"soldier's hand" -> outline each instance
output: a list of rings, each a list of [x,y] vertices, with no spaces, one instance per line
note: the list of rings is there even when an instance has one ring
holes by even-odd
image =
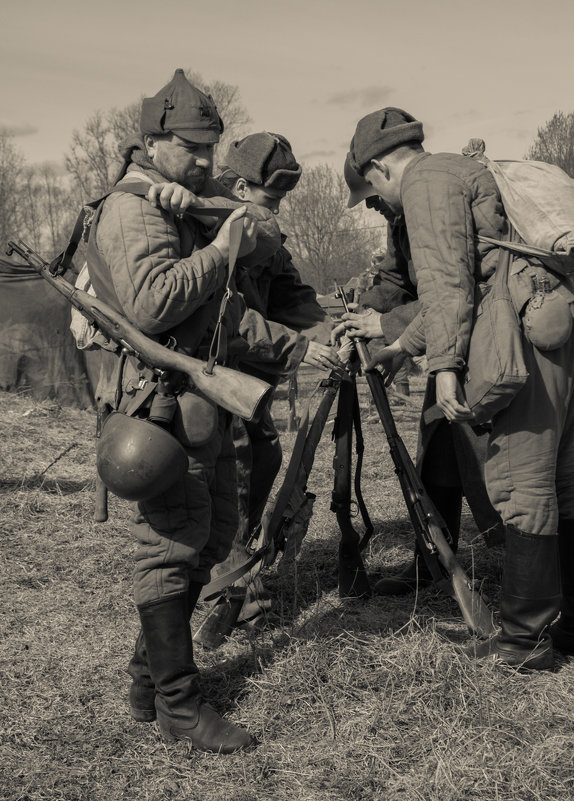
[[[381,317],[383,316],[371,308],[359,314],[355,312],[347,312],[342,315],[340,323],[335,327],[331,333],[331,340],[333,344],[340,335],[344,333],[350,337],[359,337],[367,339],[373,339],[383,337],[383,331],[381,325]]]
[[[239,257],[247,255],[253,251],[257,244],[257,232],[258,224],[256,219],[251,215],[247,213],[244,218],[244,224],[243,233],[239,250]]]
[[[219,230],[213,243],[225,258],[229,258],[229,240],[231,224],[236,220],[243,219],[243,226],[241,244],[239,250],[239,256],[244,256],[253,251],[256,245],[257,233],[257,222],[252,216],[247,214],[247,206],[241,206],[233,211],[231,215],[227,217]]]
[[[466,401],[462,387],[459,381],[458,373],[453,370],[446,370],[437,373],[435,378],[436,382],[436,394],[437,404],[444,414],[447,420],[458,422],[467,421],[473,419],[473,415]]]
[[[369,362],[366,366],[366,370],[379,369],[383,375],[386,386],[390,386],[395,375],[402,366],[407,356],[406,352],[402,350],[399,339],[390,345],[377,348],[371,348],[371,358]]]
[[[195,194],[176,182],[160,182],[151,185],[147,195],[147,199],[154,207],[163,209],[175,214],[183,213],[190,208],[197,207],[202,205],[201,201]]]
[[[342,369],[343,365],[336,353],[330,346],[321,344],[310,340],[305,356],[302,361],[303,364],[312,366],[321,370]]]

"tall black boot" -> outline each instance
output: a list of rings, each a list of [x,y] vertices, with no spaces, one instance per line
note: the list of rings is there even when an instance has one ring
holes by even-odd
[[[543,536],[526,533],[507,525],[506,532],[506,545],[500,610],[501,620],[501,631],[497,636],[472,647],[469,655],[480,658],[491,656],[519,669],[536,670],[552,669],[554,665],[552,642],[548,627],[557,616],[560,608],[560,575],[558,545],[558,536]]]
[[[151,722],[156,719],[155,702],[155,685],[151,677],[147,660],[147,652],[142,630],[140,629],[135,646],[134,654],[128,666],[127,672],[132,678],[132,683],[129,690],[129,704],[131,717],[138,722]]]
[[[138,609],[145,641],[150,672],[156,688],[155,703],[158,724],[163,737],[170,742],[181,739],[189,739],[195,749],[222,753],[230,753],[252,744],[252,738],[245,730],[221,718],[201,697],[199,675],[193,659],[193,646],[189,622],[190,608],[188,594],[169,597]]]
[[[562,596],[559,620],[551,626],[550,633],[554,647],[559,651],[566,654],[574,654],[574,520],[561,519],[559,523],[559,545],[560,567],[562,586]]]
[[[415,591],[419,587],[429,586],[433,580],[419,549],[416,543],[414,557],[410,565],[398,575],[384,578],[378,581],[373,588],[374,595],[405,595]],[[429,496],[446,524],[452,539],[452,550],[456,553],[459,539],[462,503],[462,489],[458,487],[445,487],[426,483],[425,487]]]
[[[141,627],[136,642],[133,656],[128,666],[127,672],[132,678],[132,684],[129,690],[129,703],[131,717],[138,722],[151,722],[156,719],[155,700],[155,685],[151,677],[147,656],[147,651]],[[189,619],[197,603],[202,587],[200,583],[191,583],[188,590],[187,598]]]

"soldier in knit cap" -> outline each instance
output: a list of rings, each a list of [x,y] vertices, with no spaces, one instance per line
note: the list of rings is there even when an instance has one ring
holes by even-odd
[[[123,149],[124,164],[114,191],[101,203],[92,226],[88,250],[88,266],[94,291],[144,332],[162,342],[175,341],[180,351],[205,360],[209,354],[221,308],[227,336],[227,349],[218,350],[217,362],[234,366],[234,354],[260,346],[247,328],[240,338],[240,322],[245,309],[229,275],[230,223],[240,218],[244,223],[238,263],[259,263],[280,248],[280,233],[272,213],[253,204],[243,204],[211,177],[214,146],[224,128],[213,100],[188,82],[182,70],[177,70],[172,80],[158,94],[143,101],[140,135],[132,136]],[[165,740],[189,739],[196,749],[226,753],[248,746],[253,740],[245,730],[221,718],[202,698],[198,672],[194,662],[190,618],[203,586],[209,581],[212,565],[226,558],[237,530],[237,502],[234,454],[230,414],[179,382],[176,374],[160,380],[133,357],[102,352],[114,362],[104,373],[98,391],[100,403],[135,417],[157,421],[177,439],[187,455],[188,470],[163,493],[138,502],[132,526],[136,541],[134,591],[142,628],[128,669],[133,681],[130,691],[130,712],[137,721],[157,720]],[[218,217],[193,217],[193,207],[229,207],[233,213],[222,223]],[[136,183],[150,186],[147,199],[129,189]],[[182,194],[186,199],[189,214],[179,215]],[[228,296],[227,306],[221,306],[224,293]]]
[[[330,332],[334,323],[318,303],[315,289],[303,283],[286,247],[282,246],[277,253],[256,265],[242,266],[237,270],[237,285],[249,309],[258,311],[268,322],[272,336],[268,350],[275,355],[275,362],[253,358],[250,354],[239,362],[242,370],[275,384],[303,363],[325,371],[341,365],[330,343]],[[287,138],[277,134],[261,131],[231,143],[216,178],[230,189],[236,197],[277,213],[282,199],[296,186],[302,173]],[[282,452],[278,433],[268,407],[257,422],[236,421],[235,432],[240,493],[240,526],[233,551],[228,560],[216,568],[216,573],[230,572],[236,563],[245,561],[245,543],[258,524],[282,460]],[[259,578],[250,584],[240,621],[255,617],[270,606],[270,601],[264,597]],[[283,356],[286,347],[291,348],[291,357],[287,362]]]
[[[447,525],[452,538],[452,549],[456,552],[459,539],[463,496],[465,496],[477,526],[489,547],[503,542],[503,528],[499,517],[490,503],[484,483],[483,472],[486,453],[486,438],[478,434],[468,423],[462,422],[449,425],[443,416],[435,415],[428,419],[428,410],[435,406],[435,378],[429,376],[420,423],[417,466],[429,495]],[[379,283],[362,295],[360,301],[362,309],[342,315],[342,322],[333,332],[334,337],[343,332],[352,337],[359,336],[373,341],[373,345],[383,340],[390,343],[397,339],[420,312],[417,290],[417,279],[413,268],[407,231],[403,215],[395,215],[352,166],[350,152],[345,161],[344,174],[350,193],[348,205],[352,208],[364,200],[367,207],[376,210],[387,219],[387,251],[379,270]],[[400,574],[382,578],[373,589],[379,594],[398,595],[405,594],[432,583],[432,578],[416,545],[415,558]]]
[[[490,172],[477,159],[451,153],[429,154],[422,149],[422,124],[398,109],[388,108],[371,113],[359,121],[350,147],[352,166],[393,211],[404,216],[422,312],[392,344],[374,355],[371,367],[379,363],[391,372],[404,353],[426,353],[429,369],[435,380],[437,405],[449,422],[472,422],[473,416],[465,397],[464,377],[474,316],[475,285],[487,281],[497,268],[500,248],[484,239],[504,240],[508,225],[498,188]],[[572,569],[574,534],[574,404],[572,365],[574,354],[574,333],[565,343],[549,352],[538,349],[523,336],[524,356],[529,374],[526,383],[492,419],[488,443],[485,470],[487,491],[506,528],[506,546],[500,610],[501,630],[495,637],[469,649],[468,654],[480,658],[490,657],[520,668],[539,670],[553,668],[553,644],[565,652],[574,653],[574,590]],[[550,632],[549,627],[561,610],[561,616]],[[561,571],[564,591],[561,600]]]

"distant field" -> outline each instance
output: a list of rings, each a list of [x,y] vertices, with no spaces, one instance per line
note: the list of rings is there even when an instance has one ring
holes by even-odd
[[[0,797],[6,801],[481,801],[570,801],[574,796],[574,663],[562,659],[555,674],[523,675],[509,669],[471,663],[456,650],[468,637],[455,602],[431,587],[414,598],[374,598],[366,603],[340,601],[336,586],[337,526],[330,504],[333,450],[329,426],[319,446],[308,489],[317,494],[314,516],[298,562],[281,576],[271,567],[264,581],[276,604],[263,630],[235,633],[219,651],[197,653],[208,698],[221,713],[246,726],[257,736],[260,745],[249,753],[221,757],[196,753],[184,743],[164,745],[154,724],[137,724],[130,719],[125,698],[130,679],[125,672],[139,624],[131,597],[131,553],[128,504],[111,498],[109,523],[92,523],[94,476],[94,415],[0,393],[0,535],[2,540],[0,646]],[[410,558],[413,536],[384,438],[365,397],[363,492],[377,529],[364,557],[372,580],[403,567]],[[496,609],[502,553],[484,548],[466,509],[460,563],[481,583],[489,601]],[[411,401],[403,406],[392,400],[398,426],[414,455],[424,378],[413,378]],[[273,410],[282,431],[286,460],[295,435],[286,431],[288,410],[283,387]],[[307,395],[314,378],[300,380],[301,395]],[[204,608],[194,614],[193,627],[201,621]]]

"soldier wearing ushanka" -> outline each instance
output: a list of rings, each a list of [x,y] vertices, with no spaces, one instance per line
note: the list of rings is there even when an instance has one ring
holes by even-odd
[[[240,266],[235,277],[248,309],[243,325],[253,309],[267,320],[272,337],[268,345],[270,354],[275,353],[275,362],[271,357],[263,361],[254,350],[240,360],[240,369],[275,384],[303,363],[324,371],[340,365],[338,359],[330,344],[330,333],[334,323],[318,302],[315,290],[303,282],[285,245],[286,236],[282,236],[283,245],[275,254],[255,265]],[[284,136],[266,131],[248,135],[230,145],[216,176],[238,199],[256,204],[277,214],[282,200],[297,184],[301,175],[301,167],[296,160],[289,142]],[[255,422],[238,422],[236,429],[236,443],[240,497],[240,527],[235,548],[227,562],[218,566],[216,573],[230,571],[236,562],[245,561],[244,542],[257,526],[282,461],[282,451],[278,433],[270,412],[271,400],[265,413]],[[262,597],[261,584],[251,584],[241,618],[257,616],[257,612],[270,606],[270,600]],[[290,359],[284,359],[285,348],[290,348]]]
[[[431,376],[428,381],[421,418],[417,466],[430,497],[447,525],[452,538],[452,549],[456,552],[459,539],[463,495],[467,500],[476,524],[488,546],[500,544],[504,535],[502,523],[489,501],[484,482],[484,464],[486,456],[486,438],[478,433],[466,422],[448,424],[444,417],[433,415],[428,419],[429,410],[435,405],[435,379]],[[377,285],[361,295],[359,310],[342,315],[342,322],[333,332],[368,338],[375,347],[378,341],[391,342],[398,338],[420,312],[417,289],[417,281],[412,264],[408,234],[403,216],[394,214],[351,165],[351,158],[349,153],[345,163],[344,174],[350,193],[348,205],[354,207],[364,200],[368,208],[375,209],[387,218],[387,251],[380,265]],[[432,579],[419,550],[415,547],[415,559],[400,574],[383,577],[374,587],[375,593],[394,595],[406,594],[430,583]]]

